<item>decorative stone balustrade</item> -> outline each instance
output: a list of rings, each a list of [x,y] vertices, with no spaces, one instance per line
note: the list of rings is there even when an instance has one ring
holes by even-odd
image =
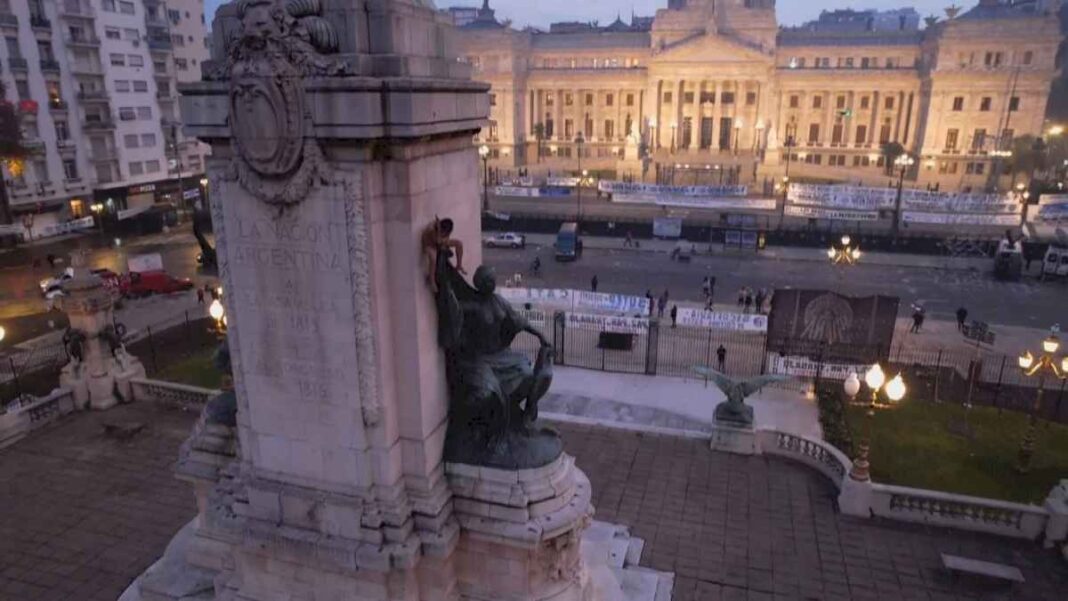
[[[72,391],[66,388],[57,388],[45,397],[33,397],[29,395],[24,395],[21,400],[10,403],[6,408],[0,408],[0,449],[13,444],[32,431],[45,425],[74,410],[74,402]]]
[[[175,407],[200,410],[209,400],[221,391],[170,382],[148,379],[136,378],[131,380],[134,401],[147,402],[152,402]]]
[[[761,430],[758,434],[760,447],[765,454],[782,456],[809,465],[827,476],[840,490],[842,481],[852,467],[852,462],[842,452],[825,442],[798,435],[780,431],[768,430]]]
[[[873,483],[871,510],[873,515],[901,521],[915,522],[1036,540],[1043,532],[1050,515],[1041,507],[971,496]]]

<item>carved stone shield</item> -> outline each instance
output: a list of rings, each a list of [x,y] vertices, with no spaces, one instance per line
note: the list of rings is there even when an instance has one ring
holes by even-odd
[[[304,95],[297,77],[246,75],[231,81],[230,110],[233,140],[239,154],[253,171],[265,177],[280,177],[291,173],[300,165],[304,141]]]

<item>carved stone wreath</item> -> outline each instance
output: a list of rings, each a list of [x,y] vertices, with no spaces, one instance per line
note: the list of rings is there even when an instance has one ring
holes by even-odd
[[[320,148],[309,127],[303,82],[303,77],[347,74],[350,70],[344,61],[330,55],[338,51],[338,36],[331,23],[322,18],[320,0],[241,0],[236,4],[241,26],[228,42],[228,54],[224,72],[212,74],[220,79],[228,78],[230,82],[230,120],[234,156],[228,178],[238,181],[245,190],[269,204],[284,208],[299,203],[316,183],[325,183],[327,168]]]

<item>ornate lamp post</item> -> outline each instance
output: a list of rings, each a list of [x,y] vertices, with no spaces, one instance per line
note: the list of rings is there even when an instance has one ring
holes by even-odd
[[[588,178],[588,170],[583,169],[581,172],[577,187],[578,191],[577,206],[577,221],[578,226],[581,226],[582,212],[582,188],[586,185]]]
[[[1051,375],[1058,379],[1068,378],[1068,356],[1063,356],[1058,359],[1055,355],[1060,347],[1059,338],[1055,335],[1059,329],[1055,326],[1051,331],[1049,336],[1042,341],[1042,354],[1036,359],[1029,350],[1018,357],[1018,364],[1026,378],[1037,376],[1039,380],[1037,393],[1029,417],[1028,427],[1019,449],[1016,470],[1021,473],[1028,473],[1034,450],[1038,417],[1042,401],[1046,376]]]
[[[483,211],[485,212],[489,210],[488,197],[488,179],[489,175],[488,168],[488,159],[490,152],[490,148],[484,144],[479,147],[478,152],[482,160],[484,169],[483,172]]]
[[[903,191],[903,180],[907,172],[915,163],[915,159],[906,152],[895,159],[894,164],[899,170],[899,178],[895,202],[895,210],[893,228],[893,232],[896,237],[901,217],[901,206]]]
[[[862,481],[870,481],[870,469],[869,456],[871,443],[873,418],[876,409],[889,407],[898,402],[904,397],[907,390],[900,373],[888,382],[885,381],[885,375],[880,365],[876,363],[867,372],[864,377],[866,383],[871,391],[871,397],[867,407],[864,436],[859,445],[856,458],[849,475],[853,480]],[[860,383],[858,375],[854,372],[849,375],[844,384],[844,391],[850,398],[852,403],[860,389]],[[880,389],[883,389],[890,404],[881,404],[878,397]]]
[[[858,245],[852,245],[852,241],[849,235],[843,235],[840,240],[840,247],[836,247],[833,243],[827,252],[829,258],[833,264],[840,264],[853,265],[859,260],[861,253]]]

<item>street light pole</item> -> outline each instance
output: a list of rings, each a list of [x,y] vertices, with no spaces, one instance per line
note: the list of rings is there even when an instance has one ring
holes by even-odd
[[[581,232],[582,200],[582,192],[583,176],[584,172],[581,167],[583,146],[585,140],[581,131],[575,140],[577,151],[577,162],[579,177],[577,188],[577,206],[576,223]]]
[[[1037,424],[1042,402],[1046,377],[1051,374],[1058,379],[1068,378],[1068,356],[1064,356],[1058,361],[1055,355],[1060,345],[1058,337],[1056,336],[1057,328],[1053,327],[1048,338],[1043,340],[1042,345],[1043,352],[1037,360],[1029,351],[1018,357],[1018,364],[1025,376],[1029,377],[1039,374],[1039,381],[1036,396],[1029,415],[1028,426],[1019,448],[1016,469],[1020,474],[1029,472],[1037,435]]]
[[[899,168],[899,178],[895,200],[894,221],[892,227],[893,236],[897,237],[899,230],[899,226],[901,219],[901,207],[903,192],[903,180],[908,169],[915,164],[915,159],[910,155],[906,153],[897,157],[894,162]]]
[[[490,151],[489,147],[484,144],[479,147],[478,151],[483,163],[483,199],[482,208],[483,212],[489,212],[488,193],[488,178],[489,174],[488,169],[488,158]]]
[[[900,373],[888,382],[885,381],[885,375],[880,365],[876,363],[866,372],[864,379],[871,392],[870,400],[866,403],[867,407],[864,436],[858,446],[857,455],[849,474],[850,478],[856,481],[870,481],[870,451],[875,410],[879,407],[878,400],[879,389],[883,389],[888,399],[894,403],[900,401],[906,393],[906,387]],[[854,372],[849,375],[844,384],[845,393],[853,400],[859,392],[860,384],[858,375]]]

